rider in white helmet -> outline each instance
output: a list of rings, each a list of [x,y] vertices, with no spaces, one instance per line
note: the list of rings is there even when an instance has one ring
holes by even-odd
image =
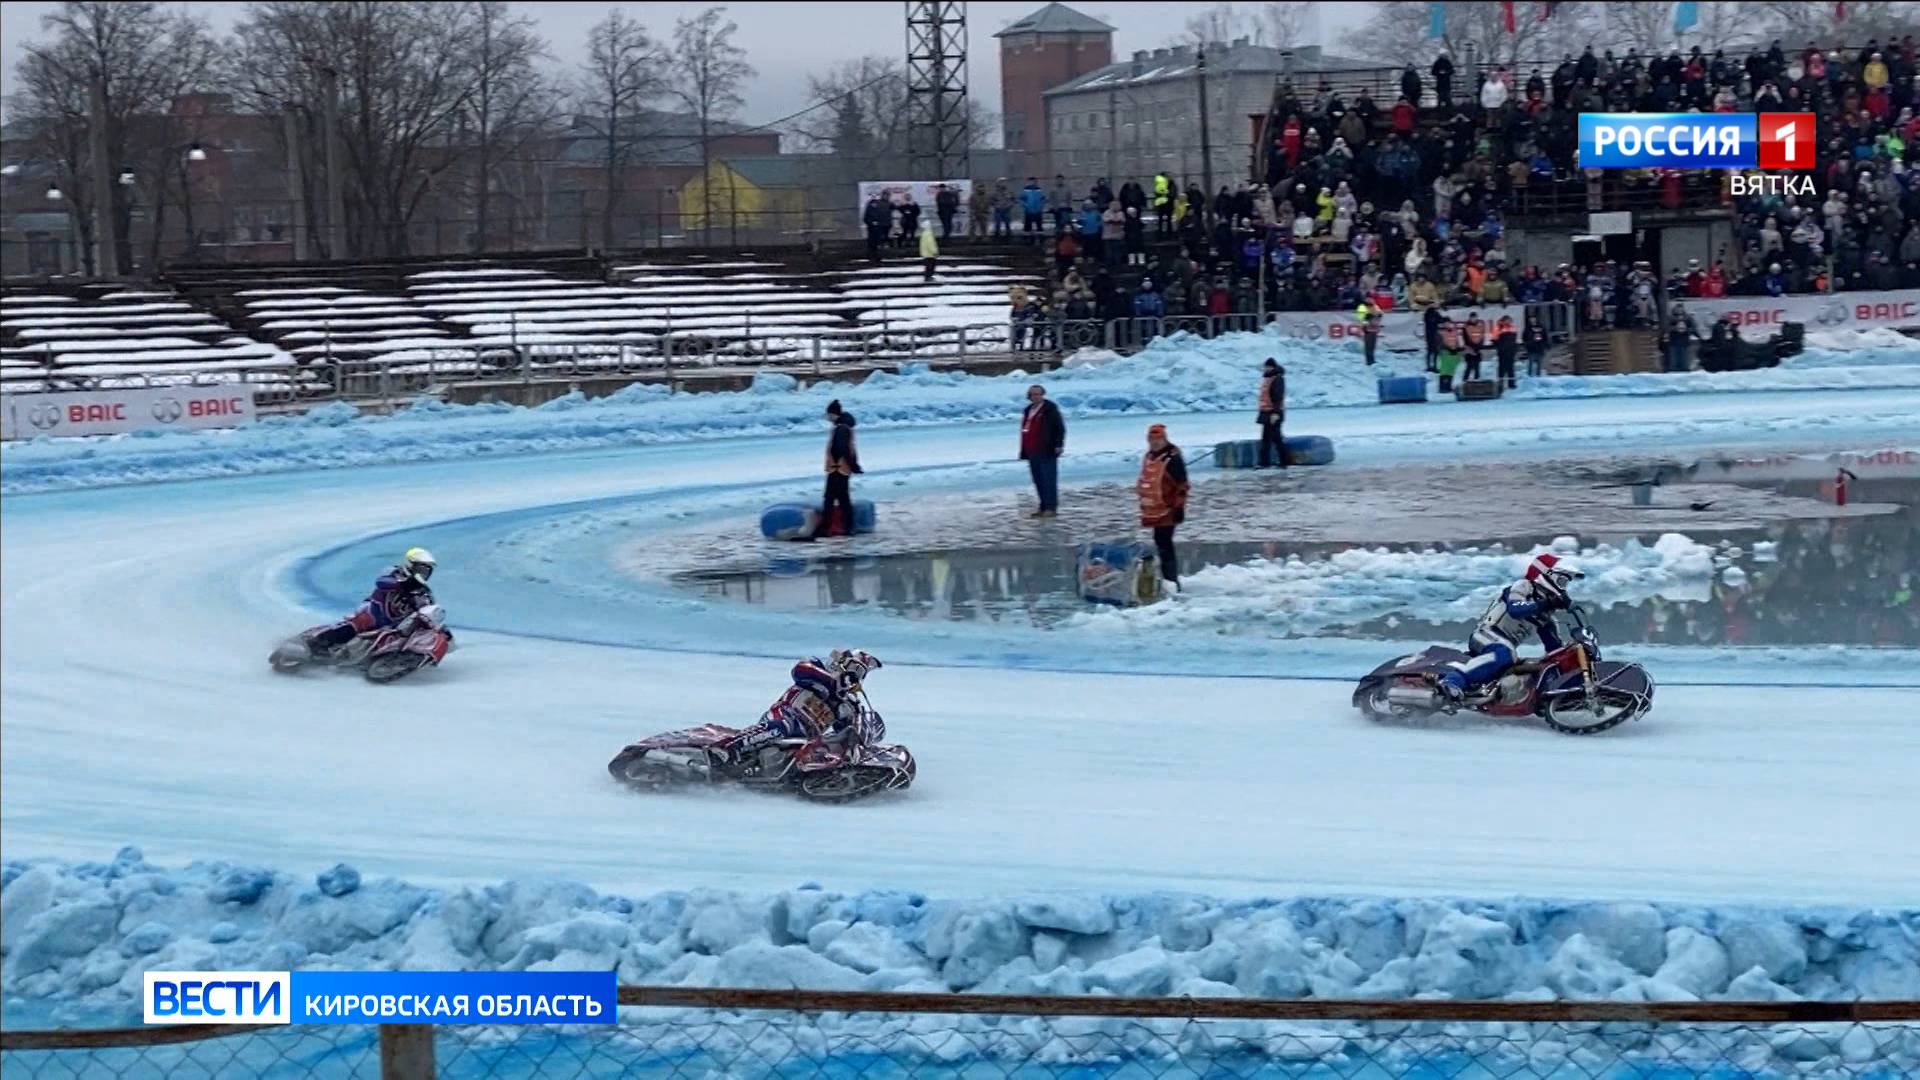
[[[434,556],[424,547],[412,547],[406,551],[401,562],[376,579],[372,593],[349,618],[307,637],[308,650],[317,656],[352,641],[357,635],[392,626],[435,601],[427,583],[437,565]]]
[[[1541,553],[1530,559],[1523,578],[1506,587],[1487,609],[1469,639],[1470,660],[1451,665],[1436,685],[1448,706],[1457,705],[1467,691],[1496,679],[1514,665],[1522,639],[1537,634],[1548,652],[1562,647],[1552,613],[1572,605],[1567,589],[1571,581],[1583,576],[1553,553]]]
[[[783,739],[805,739],[835,735],[851,726],[859,717],[861,689],[865,676],[883,666],[877,658],[861,649],[835,649],[824,662],[816,656],[799,661],[791,670],[792,685],[766,710],[761,721],[714,748],[720,764],[730,767],[750,758],[756,750]]]

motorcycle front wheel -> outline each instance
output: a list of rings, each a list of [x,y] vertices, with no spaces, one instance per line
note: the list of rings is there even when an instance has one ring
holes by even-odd
[[[892,786],[896,770],[874,766],[854,766],[827,772],[808,775],[799,781],[798,788],[801,795],[809,800],[826,803],[847,803],[882,791]]]
[[[1548,726],[1561,733],[1575,735],[1592,735],[1608,730],[1637,716],[1641,707],[1639,698],[1635,695],[1600,688],[1595,694],[1591,703],[1582,695],[1570,693],[1557,696],[1549,701],[1541,715]]]

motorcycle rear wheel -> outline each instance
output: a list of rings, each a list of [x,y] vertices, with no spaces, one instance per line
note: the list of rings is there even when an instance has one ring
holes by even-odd
[[[410,652],[384,653],[369,661],[364,670],[365,678],[376,683],[390,683],[412,673],[426,664],[430,658],[422,654]]]
[[[1373,720],[1399,720],[1408,718],[1414,715],[1413,709],[1393,703],[1388,698],[1389,683],[1381,682],[1362,698],[1360,707],[1364,715]]]
[[[896,770],[875,766],[854,766],[828,772],[812,774],[801,779],[798,784],[799,793],[809,800],[825,803],[846,803],[875,794],[892,786]]]
[[[1544,721],[1557,732],[1573,735],[1592,735],[1611,729],[1639,715],[1640,705],[1638,696],[1603,689],[1596,691],[1593,709],[1588,708],[1586,698],[1576,694],[1561,695],[1549,701],[1541,715]]]

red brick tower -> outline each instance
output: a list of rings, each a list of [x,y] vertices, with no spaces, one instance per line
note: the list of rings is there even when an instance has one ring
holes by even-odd
[[[1112,26],[1059,3],[1052,3],[996,33],[1000,46],[1003,138],[1007,151],[1025,152],[1033,167],[1044,168],[1044,155],[1049,149],[1049,134],[1042,92],[1112,63]]]

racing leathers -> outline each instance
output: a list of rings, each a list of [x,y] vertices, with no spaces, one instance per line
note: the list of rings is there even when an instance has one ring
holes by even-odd
[[[403,566],[395,566],[377,579],[370,595],[351,616],[332,626],[313,634],[309,639],[309,648],[315,651],[336,648],[346,644],[360,634],[391,627],[435,601],[430,589]]]
[[[1525,578],[1507,586],[1489,606],[1469,638],[1470,660],[1452,664],[1442,677],[1442,691],[1455,701],[1466,691],[1497,679],[1515,664],[1521,641],[1535,633],[1549,653],[1562,647],[1552,613],[1567,606],[1566,592]]]
[[[811,739],[825,735],[830,738],[851,728],[858,720],[860,707],[856,692],[858,684],[818,658],[807,658],[795,664],[791,672],[792,685],[767,709],[760,721],[717,747],[725,764],[735,764],[749,760],[760,749],[784,739]]]

